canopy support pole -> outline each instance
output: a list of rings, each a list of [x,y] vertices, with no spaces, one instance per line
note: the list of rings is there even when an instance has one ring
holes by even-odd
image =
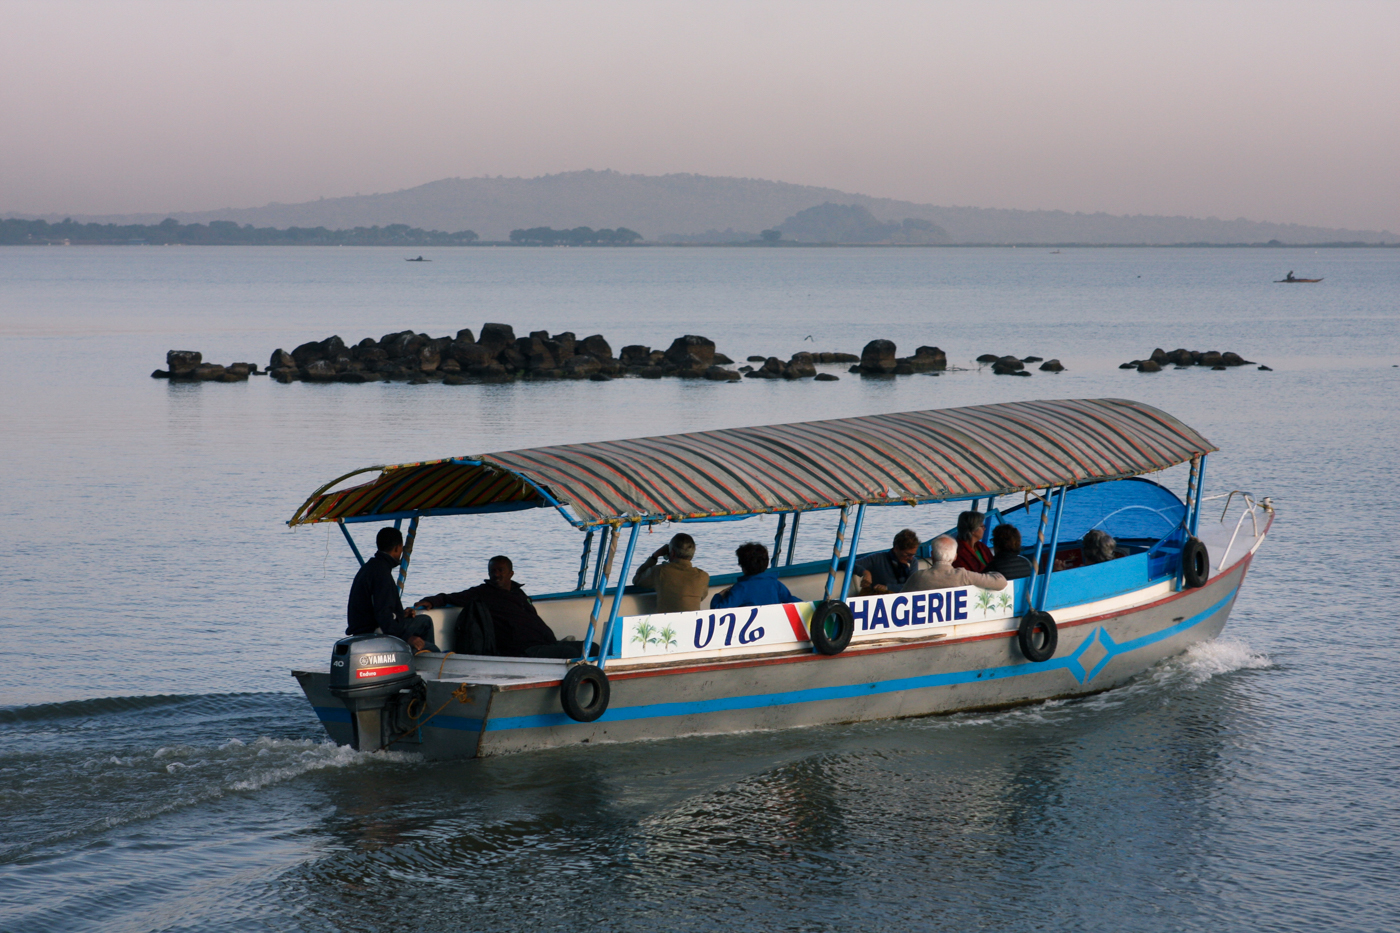
[[[337,519],[337,523],[351,550],[361,567],[366,563],[360,552],[344,521]]]
[[[1196,508],[1197,492],[1197,487],[1200,465],[1200,457],[1192,457],[1186,494],[1184,498],[1185,510],[1182,520],[1182,528],[1190,532],[1192,517]]]
[[[850,508],[849,505],[843,505],[841,509],[837,532],[835,538],[830,566],[824,590],[823,601],[831,599],[843,546],[846,526]]]
[[[593,586],[595,596],[583,645],[584,660],[591,650],[592,640],[597,629],[597,624],[601,609],[602,600],[609,580],[616,548],[616,533],[608,534],[613,526],[604,526],[604,539],[599,544],[598,563]]]
[[[1050,545],[1049,562],[1044,575],[1044,579],[1040,589],[1039,596],[1034,606],[1037,611],[1043,611],[1048,601],[1051,579],[1054,569],[1054,559],[1057,549],[1061,524],[1064,502],[1068,490],[1068,486],[1062,486],[1056,502]]]
[[[403,592],[419,522],[419,516],[415,514],[411,519],[408,532],[405,540],[403,553],[400,563],[400,569],[398,581],[398,589],[401,596]],[[396,527],[400,523],[396,521]]]
[[[858,507],[849,550],[850,558],[847,563],[846,569],[841,590],[840,601],[845,602],[848,597],[855,569],[855,561],[858,549],[866,507],[866,503],[861,503]]]
[[[595,534],[593,530],[589,530],[586,535],[581,558],[576,587],[576,590],[583,591],[587,580],[587,574],[592,545]]]
[[[1042,509],[1038,525],[1036,549],[1033,564],[1033,570],[1036,575],[1041,574],[1041,561],[1049,515],[1049,504],[1048,497],[1052,491],[1047,488],[1046,495],[1041,497]],[[1036,578],[1032,577],[1032,584],[1033,591],[1030,595],[1034,598],[1034,589],[1036,585]]]
[[[1196,481],[1197,485],[1195,500],[1195,506],[1191,513],[1189,532],[1192,537],[1197,535],[1200,514],[1204,491],[1204,480],[1208,455],[1201,455],[1199,474]]]
[[[782,546],[787,520],[787,513],[779,513],[779,521],[772,551],[772,557],[771,566],[776,567],[782,552]]]
[[[794,512],[792,527],[789,536],[787,553],[785,565],[790,565],[793,563],[795,547],[800,520],[802,512]],[[774,560],[776,566],[777,555],[775,553]]]
[[[611,604],[607,624],[604,629],[598,664],[599,669],[605,668],[611,642],[620,612],[620,603],[627,581],[640,529],[640,522],[634,522]]]

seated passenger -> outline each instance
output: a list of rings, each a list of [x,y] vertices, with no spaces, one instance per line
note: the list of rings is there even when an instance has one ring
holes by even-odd
[[[857,560],[855,566],[861,581],[860,595],[880,594],[897,591],[917,568],[916,554],[920,544],[919,536],[911,529],[904,529],[895,535],[892,548]]]
[[[708,591],[709,581],[708,573],[691,565],[696,546],[693,538],[684,532],[672,536],[671,541],[654,552],[638,570],[633,579],[633,585],[654,589],[657,595],[656,613],[698,611]],[[668,557],[668,563],[658,564],[658,558]]]
[[[353,580],[347,607],[347,635],[370,634],[377,630],[405,641],[416,651],[439,651],[432,641],[433,631],[431,621],[427,619],[415,619],[413,609],[403,610],[399,590],[392,571],[400,565],[403,553],[403,539],[400,531],[392,526],[379,529],[376,537],[377,553],[364,563]]]
[[[1020,532],[1014,525],[1000,524],[993,529],[992,535],[994,550],[993,560],[988,566],[988,572],[998,572],[1009,581],[1032,576],[1034,571],[1030,560],[1021,555],[1022,540]]]
[[[1081,546],[1084,566],[1110,561],[1121,555],[1117,553],[1115,540],[1106,532],[1100,529],[1091,529],[1083,537]]]
[[[733,608],[797,602],[786,586],[769,570],[769,553],[762,543],[750,542],[740,546],[735,553],[743,575],[730,587],[715,594],[709,603],[711,609]]]
[[[958,542],[945,535],[934,539],[932,546],[933,559],[929,568],[920,570],[911,575],[902,588],[901,592],[907,592],[967,586],[976,586],[990,590],[1002,590],[1008,585],[1006,578],[999,573],[980,573],[956,567],[953,562],[958,552]]]
[[[540,617],[520,584],[513,582],[513,564],[508,557],[499,554],[488,561],[488,579],[480,585],[452,594],[440,593],[416,602],[415,608],[441,608],[447,605],[467,607],[477,600],[486,608],[492,619],[497,655],[509,657],[539,656],[530,654],[532,649],[555,645],[557,641],[551,629]]]
[[[984,533],[984,514],[977,511],[964,511],[959,516],[957,526],[957,555],[953,563],[954,567],[977,572],[984,572],[993,559],[993,553],[982,540]]]

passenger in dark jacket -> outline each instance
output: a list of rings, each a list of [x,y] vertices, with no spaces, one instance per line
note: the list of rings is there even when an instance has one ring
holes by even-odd
[[[553,632],[540,617],[520,584],[513,582],[513,565],[508,557],[497,555],[488,564],[489,578],[480,585],[455,593],[440,593],[415,603],[416,608],[440,608],[447,605],[466,606],[477,599],[486,607],[492,618],[498,656],[512,657],[540,656],[530,654],[530,649],[556,645],[557,641]]]
[[[370,634],[377,630],[404,640],[416,651],[425,650],[436,652],[430,620],[414,618],[414,610],[403,610],[398,587],[393,576],[394,569],[400,565],[403,552],[403,537],[396,528],[380,528],[376,540],[378,552],[363,564],[353,580],[347,607],[347,635]]]
[[[767,549],[762,543],[750,542],[739,547],[735,552],[743,575],[730,587],[714,595],[710,601],[710,608],[716,609],[791,603],[797,601],[783,583],[773,574],[768,572],[769,558]]]
[[[1021,555],[1022,539],[1019,531],[1015,526],[1008,524],[1000,524],[993,529],[992,536],[994,548],[994,557],[987,567],[987,571],[1001,573],[1008,581],[1033,576],[1033,567],[1030,561]]]

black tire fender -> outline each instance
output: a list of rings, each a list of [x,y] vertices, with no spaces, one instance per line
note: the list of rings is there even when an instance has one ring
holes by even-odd
[[[1196,588],[1205,584],[1209,577],[1209,557],[1206,545],[1196,537],[1189,537],[1184,545],[1182,553],[1182,569],[1185,588]]]
[[[854,633],[854,617],[848,605],[838,600],[826,600],[817,603],[809,627],[809,637],[815,649],[820,653],[826,655],[839,654],[847,647]]]
[[[1052,616],[1047,612],[1031,610],[1022,617],[1017,633],[1018,644],[1024,657],[1031,662],[1040,663],[1047,661],[1054,656],[1058,642],[1058,633],[1056,624]]]
[[[571,667],[563,679],[560,690],[561,704],[565,713],[577,722],[593,722],[602,716],[607,710],[610,698],[610,683],[604,671],[592,664],[578,664]]]

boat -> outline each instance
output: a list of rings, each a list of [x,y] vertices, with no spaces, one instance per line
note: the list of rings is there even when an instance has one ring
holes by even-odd
[[[1278,280],[1274,280],[1274,284],[1316,283],[1323,281],[1323,278],[1298,278],[1293,276],[1291,272],[1284,279]]]
[[[410,262],[430,262],[433,260],[426,259],[421,255],[415,258],[406,258],[405,261]]]
[[[492,520],[520,510],[548,509],[583,534],[576,587],[534,598],[535,608],[562,641],[577,640],[571,660],[453,654],[457,608],[429,610],[439,651],[414,654],[404,642],[379,633],[337,641],[325,664],[292,671],[331,740],[365,751],[392,748],[438,759],[483,757],[569,746],[915,717],[1089,695],[1118,687],[1159,663],[1219,634],[1274,517],[1272,501],[1239,490],[1205,498],[1206,458],[1218,448],[1174,416],[1144,403],[1117,399],[1075,399],[998,404],[516,450],[356,470],[318,488],[288,524],[335,523],[363,564],[351,529],[360,523],[408,523],[398,585],[403,591],[420,521],[471,515],[481,527],[474,540],[489,541]],[[987,533],[1002,522],[1016,524],[1035,573],[998,592],[975,587],[865,595],[853,591],[852,555],[861,553],[863,521],[872,508],[908,509],[906,524],[930,531],[941,503],[984,511]],[[628,585],[640,534],[652,526],[752,519],[777,515],[772,564],[796,603],[657,614],[654,594]],[[829,560],[792,562],[801,519],[825,511],[837,526]],[[1093,527],[1113,534],[1122,557],[1084,566],[1079,539]],[[1189,463],[1182,497],[1151,476]],[[712,595],[737,577],[720,575],[709,581]],[[1225,499],[1218,519],[1210,499]]]

